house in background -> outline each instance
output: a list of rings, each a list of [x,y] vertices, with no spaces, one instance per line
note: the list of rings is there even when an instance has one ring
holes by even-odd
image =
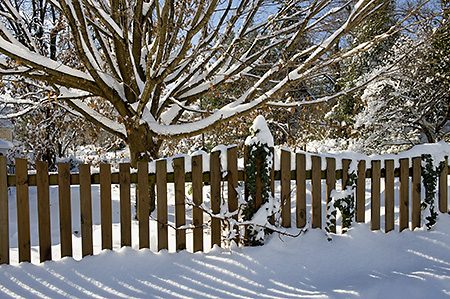
[[[0,155],[6,156],[8,150],[13,147],[12,138],[13,126],[12,122],[8,119],[0,119]]]

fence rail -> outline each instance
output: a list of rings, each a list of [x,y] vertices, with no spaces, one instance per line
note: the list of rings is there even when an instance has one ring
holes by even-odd
[[[58,163],[58,174],[49,174],[47,162],[37,162],[35,174],[28,174],[26,159],[16,159],[16,175],[7,175],[6,159],[0,156],[0,264],[10,262],[8,199],[8,187],[16,187],[18,249],[19,261],[31,262],[29,198],[29,186],[37,186],[39,246],[40,261],[52,260],[49,191],[50,186],[58,186],[61,257],[72,256],[71,185],[80,185],[80,207],[82,256],[93,255],[92,188],[93,183],[100,185],[101,237],[102,249],[112,249],[112,203],[111,185],[120,185],[120,224],[121,246],[132,246],[131,185],[136,183],[139,248],[150,248],[149,213],[149,185],[156,184],[157,232],[157,250],[168,249],[168,204],[167,183],[174,183],[174,225],[176,229],[176,250],[186,249],[186,229],[193,230],[193,252],[204,250],[203,245],[204,210],[200,207],[203,202],[203,184],[208,183],[210,187],[210,209],[213,214],[219,214],[222,200],[222,188],[225,183],[228,187],[227,205],[230,212],[236,211],[238,204],[236,189],[239,181],[245,183],[245,171],[238,170],[237,148],[227,149],[227,169],[221,169],[220,152],[213,152],[210,156],[209,172],[203,172],[202,156],[194,156],[191,160],[191,172],[185,173],[185,162],[183,157],[173,159],[173,173],[167,173],[167,160],[157,160],[155,173],[148,173],[148,163],[138,163],[137,172],[131,173],[129,163],[120,164],[119,173],[112,173],[110,164],[101,164],[99,173],[91,174],[89,165],[80,164],[78,174],[71,174],[68,163]],[[394,160],[378,161],[357,161],[356,204],[356,222],[366,222],[366,180],[370,179],[371,184],[370,197],[370,221],[372,230],[381,230],[380,215],[381,204],[380,187],[382,178],[384,182],[385,233],[394,229],[395,176],[399,178],[399,232],[410,226],[412,230],[420,226],[421,200],[421,157],[412,158],[412,168],[409,159],[400,159],[400,168],[394,168]],[[310,208],[311,228],[322,228],[324,215],[331,193],[339,179],[344,186],[349,178],[350,159],[342,159],[342,169],[336,169],[336,159],[326,157],[326,169],[322,171],[322,157],[311,155],[311,169],[306,170],[306,155],[297,153],[294,157],[295,169],[291,169],[291,152],[281,150],[280,171],[272,171],[271,193],[275,194],[275,180],[280,184],[281,221],[282,227],[291,227],[291,200],[295,200],[295,226],[301,228],[307,226],[307,203]],[[448,159],[439,178],[438,190],[439,212],[448,213]],[[211,246],[216,244],[220,246],[223,227],[220,218],[212,217],[210,222]],[[192,223],[186,223],[186,183],[192,183]],[[311,181],[311,202],[307,202],[306,181]],[[322,198],[323,182],[325,186],[325,199]]]

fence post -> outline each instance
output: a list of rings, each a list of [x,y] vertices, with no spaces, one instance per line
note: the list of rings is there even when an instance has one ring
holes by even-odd
[[[176,232],[176,250],[182,250],[186,249],[186,233],[185,229],[180,228],[186,224],[185,207],[185,159],[182,157],[173,159],[174,178],[175,198],[175,225],[177,229]]]
[[[422,187],[421,180],[421,161],[422,163],[421,157],[413,157],[412,160],[412,165],[413,169],[412,176],[412,215],[411,213],[412,221],[412,229],[413,231],[416,227],[420,227],[421,209],[421,185]]]
[[[400,159],[400,182],[399,187],[400,191],[399,214],[399,230],[400,232],[405,229],[409,226],[409,158]]]
[[[364,160],[360,160],[358,164],[357,174],[356,189],[356,222],[365,222],[365,196],[366,174],[366,161]]]
[[[210,187],[211,199],[211,210],[214,215],[216,215],[220,213],[221,194],[220,191],[221,178],[220,161],[220,151],[215,151],[210,154],[210,179],[211,183]],[[217,245],[221,247],[221,220],[215,217],[211,217],[211,246]]]
[[[8,199],[7,174],[7,161],[5,156],[0,156],[0,264],[9,264],[9,234]]]
[[[385,160],[385,168],[386,172],[385,179],[385,233],[386,233],[394,229],[394,160]]]
[[[193,156],[191,161],[192,165],[192,186],[193,192],[192,194],[194,207],[193,208],[192,225],[194,226],[193,231],[193,252],[202,251],[203,249],[203,212],[200,207],[203,202],[203,186],[202,155],[196,155],[198,156]]]
[[[131,246],[131,209],[130,186],[131,182],[130,175],[130,163],[120,163],[119,166],[119,174],[120,196],[120,205],[121,239],[121,246]]]
[[[371,164],[372,171],[371,186],[371,230],[380,230],[380,188],[381,166],[381,161],[372,161]]]
[[[281,162],[280,166],[281,174],[281,217],[282,223],[281,223],[283,227],[291,227],[291,203],[290,180],[290,164],[291,152],[283,150],[281,150]]]
[[[102,245],[102,249],[112,249],[112,218],[111,195],[111,167],[109,164],[105,164],[101,163],[100,166],[100,189],[101,211],[101,223]]]
[[[51,237],[50,214],[49,187],[48,162],[38,161],[36,163],[36,174],[37,190],[38,212],[39,241],[40,261],[41,262],[52,259],[51,244]]]
[[[312,205],[311,203],[312,211],[312,228],[322,228],[322,214],[321,191],[321,156],[311,156],[312,167],[311,168],[311,173],[312,179],[311,177]]]
[[[441,213],[447,213],[448,211],[448,157],[446,157],[444,161],[444,167],[439,177],[439,209]]]
[[[306,158],[305,154],[296,153],[296,210],[297,228],[303,228],[306,224]]]
[[[335,158],[326,158],[327,167],[326,168],[326,212],[328,216],[328,213],[329,203],[331,199],[331,191],[335,189],[336,189],[336,162]],[[334,225],[331,230],[332,233],[336,233],[336,225]]]
[[[158,244],[158,251],[164,249],[168,249],[168,220],[167,197],[167,161],[163,159],[156,161],[156,175],[157,197],[157,210]]]
[[[70,175],[70,163],[58,163],[58,179],[59,199],[60,233],[61,253],[61,257],[72,256],[72,233],[71,214]]]
[[[142,161],[137,162],[138,172],[138,185],[137,183],[138,191],[138,202],[137,204],[138,210],[137,210],[139,226],[139,248],[150,248],[149,233],[149,192],[148,169],[148,162]]]
[[[79,164],[80,190],[80,201],[81,223],[82,250],[82,256],[92,255],[93,253],[92,221],[92,214],[91,191],[91,186],[90,165],[86,164]]]

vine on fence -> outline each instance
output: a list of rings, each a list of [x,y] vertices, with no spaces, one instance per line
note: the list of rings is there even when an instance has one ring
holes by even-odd
[[[264,244],[264,240],[267,230],[262,228],[276,212],[279,207],[274,201],[271,192],[270,175],[273,165],[273,155],[271,151],[273,147],[273,138],[268,128],[264,118],[262,116],[258,116],[255,121],[250,130],[250,134],[246,141],[248,149],[247,158],[247,162],[245,166],[247,178],[246,181],[246,187],[248,194],[245,205],[242,210],[242,218],[244,222],[254,222],[259,225],[249,224],[246,227],[246,245],[256,246]],[[257,193],[259,188],[261,193],[262,200],[261,207],[257,207],[256,201],[257,197]],[[258,176],[261,184],[257,186]],[[257,210],[261,210],[260,214]]]
[[[357,176],[354,170],[349,176],[349,178],[347,182],[344,190],[340,191],[333,190],[330,194],[330,199],[327,206],[326,225],[325,229],[327,233],[329,241],[333,240],[332,239],[330,234],[336,230],[336,224],[337,212],[339,211],[342,218],[341,222],[342,228],[342,233],[346,233],[351,226],[355,215],[355,195]]]
[[[428,215],[425,215],[426,224],[428,231],[436,223],[438,215],[435,208],[436,189],[438,176],[439,176],[445,166],[445,161],[441,161],[437,167],[434,167],[432,155],[428,154],[422,154],[422,171],[423,183],[425,190],[425,197],[421,204],[421,211],[428,209]]]

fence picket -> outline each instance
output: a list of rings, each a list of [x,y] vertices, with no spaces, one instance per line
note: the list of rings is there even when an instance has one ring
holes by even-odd
[[[366,172],[366,161],[361,159],[358,163],[357,175],[356,188],[356,222],[360,222],[364,223],[365,221],[365,206]]]
[[[281,162],[280,166],[281,174],[281,221],[282,219],[281,225],[284,227],[291,227],[291,202],[290,179],[290,175],[291,173],[290,168],[290,164],[291,152],[283,150],[281,150]]]
[[[80,188],[80,201],[81,223],[82,252],[82,256],[93,255],[93,247],[92,224],[92,214],[91,191],[91,184],[90,165],[86,164],[79,164]]]
[[[399,188],[400,192],[399,211],[399,232],[407,228],[409,224],[409,158],[404,158],[400,160],[400,181]]]
[[[305,154],[301,154],[297,153],[296,156],[296,216],[297,228],[301,228],[305,227],[306,223],[306,158]]]
[[[386,233],[394,229],[394,160],[385,160],[385,172],[386,170],[385,179],[385,231]]]
[[[275,162],[275,150],[272,146],[270,149],[272,156],[272,166],[270,170],[270,184],[271,194],[273,198],[275,194],[275,166],[274,168]]]
[[[381,167],[381,161],[377,160],[371,162],[372,173],[371,184],[371,230],[380,230],[380,189]]]
[[[112,250],[112,224],[111,189],[111,167],[109,164],[105,164],[101,163],[100,166],[100,193],[101,223],[102,245],[102,249],[107,249]]]
[[[227,166],[228,198],[228,209],[230,213],[235,212],[238,208],[238,195],[236,189],[238,186],[238,166],[237,151],[237,147],[232,147],[227,149]],[[237,221],[238,216],[237,214],[232,217]]]
[[[139,248],[150,248],[149,233],[149,192],[148,169],[148,163],[143,161],[137,162],[138,172],[138,182],[137,186],[138,190],[138,196],[137,211],[138,215],[139,227]]]
[[[182,250],[186,249],[186,233],[185,229],[179,228],[186,224],[185,197],[185,161],[183,157],[173,159],[174,176],[175,198],[175,225],[177,229],[176,232],[176,250]]]
[[[9,263],[8,186],[16,186],[17,194],[18,243],[19,261],[31,262],[29,200],[28,186],[37,186],[38,220],[40,262],[52,259],[51,240],[49,186],[59,184],[59,206],[61,257],[72,256],[71,184],[80,186],[80,199],[82,250],[82,257],[93,254],[91,183],[100,183],[102,242],[102,248],[112,249],[111,183],[120,184],[120,207],[121,241],[122,246],[131,246],[131,203],[130,193],[131,183],[137,183],[137,213],[139,221],[139,248],[150,248],[149,227],[149,183],[156,184],[157,192],[158,250],[168,249],[168,229],[167,182],[174,183],[175,197],[175,227],[180,228],[186,226],[186,212],[185,193],[186,181],[192,179],[193,201],[192,216],[194,253],[203,250],[203,199],[203,156],[192,157],[192,174],[185,174],[185,158],[174,158],[173,163],[174,174],[167,174],[167,160],[159,160],[156,164],[156,182],[148,173],[148,163],[138,163],[138,173],[131,175],[129,163],[120,164],[119,173],[111,174],[111,165],[100,164],[100,174],[90,174],[90,165],[79,164],[80,174],[70,175],[70,163],[58,163],[58,175],[48,175],[48,164],[44,162],[36,162],[36,175],[27,173],[27,161],[23,159],[16,159],[16,176],[8,176],[5,157],[0,157],[0,264]],[[381,221],[380,213],[381,177],[384,176],[385,192],[385,233],[394,229],[394,209],[395,177],[399,177],[399,231],[408,228],[411,217],[411,231],[420,226],[421,200],[421,157],[414,157],[412,161],[412,172],[409,166],[409,158],[400,159],[399,173],[394,167],[394,160],[385,160],[385,169],[381,170],[381,161],[371,161],[371,168],[366,176],[366,161],[359,160],[357,170],[356,195],[356,222],[365,222],[365,191],[366,179],[370,174],[371,182],[371,230],[379,230]],[[327,167],[324,174],[321,169],[321,156],[311,156],[311,228],[322,228],[322,179],[326,179],[326,196],[327,210],[331,192],[336,186],[336,180],[340,173],[336,169],[336,162],[334,158],[326,158]],[[291,161],[291,153],[286,150],[281,150],[280,171],[275,174],[281,185],[281,226],[291,227]],[[300,228],[306,226],[306,155],[297,153],[295,157],[296,203],[296,226]],[[210,207],[213,214],[219,214],[221,209],[222,171],[219,151],[211,153],[209,178],[211,196]],[[237,147],[227,148],[227,167],[228,207],[230,212],[238,210],[238,196],[236,190],[239,178],[237,152]],[[439,177],[439,210],[446,213],[448,209],[448,158],[444,168]],[[221,245],[221,219],[212,216],[211,221],[211,246]],[[186,250],[186,230],[176,229],[176,250]],[[343,159],[341,176],[343,189],[348,181],[351,160]],[[260,176],[256,183],[260,190],[262,185]],[[263,203],[259,199],[256,208]],[[409,214],[409,205],[411,205],[411,216]]]
[[[238,164],[237,147],[235,146],[227,149],[227,179],[228,189],[227,187],[228,195],[227,197],[228,201],[228,209],[230,213],[232,213],[238,210],[238,195],[237,191],[238,185]],[[231,227],[228,229],[232,230],[234,229],[237,236],[234,240],[237,243],[239,243],[239,227]],[[231,218],[238,220],[238,213]]]
[[[62,257],[72,256],[72,235],[71,212],[71,203],[70,170],[70,163],[58,163],[58,178],[59,200],[59,208],[60,230],[61,256]]]
[[[9,234],[8,197],[7,172],[7,161],[5,156],[0,156],[0,264],[9,264]]]
[[[317,156],[311,156],[312,167],[311,168],[311,182],[312,204],[311,203],[312,210],[312,228],[322,228],[322,218],[321,187],[321,157]]]
[[[350,159],[342,159],[342,181],[341,179],[342,185],[342,190],[344,190],[346,185],[347,185],[349,177],[349,168],[351,161]]]
[[[412,206],[411,208],[412,228],[413,231],[416,227],[420,227],[421,209],[421,157],[416,157],[412,159],[412,165],[413,169],[412,176]]]
[[[39,161],[36,164],[37,190],[38,212],[39,245],[40,259],[40,263],[52,259],[51,244],[51,237],[50,214],[49,187],[48,164],[47,162]]]
[[[210,187],[211,199],[211,210],[213,214],[220,214],[220,204],[221,200],[220,187],[221,180],[220,161],[220,151],[210,153],[210,177],[211,183]],[[219,218],[212,217],[211,222],[211,246],[217,245],[220,246],[221,244],[221,222]]]
[[[168,219],[167,196],[167,164],[166,160],[157,160],[156,163],[156,175],[157,197],[157,219],[158,247],[158,251],[165,249],[168,249]]]
[[[203,212],[200,207],[203,202],[203,184],[202,155],[196,155],[198,156],[193,156],[191,161],[192,165],[192,187],[193,191],[192,195],[194,207],[193,208],[192,225],[194,226],[193,231],[193,252],[203,251]]]
[[[336,162],[335,158],[326,158],[326,208],[326,212],[328,216],[329,204],[329,203],[331,199],[331,191],[335,189],[336,189]],[[331,229],[331,233],[336,233],[336,227],[334,224]]]
[[[30,232],[29,200],[28,187],[28,180],[27,159],[22,159],[16,158],[16,185],[17,207],[17,219],[18,241],[19,258],[19,262],[31,262]]]
[[[119,174],[120,196],[120,212],[121,234],[121,246],[131,246],[131,209],[130,186],[130,163],[121,163],[119,166]]]
[[[441,213],[447,213],[448,211],[448,157],[445,157],[444,163],[444,167],[439,177],[439,209]]]

